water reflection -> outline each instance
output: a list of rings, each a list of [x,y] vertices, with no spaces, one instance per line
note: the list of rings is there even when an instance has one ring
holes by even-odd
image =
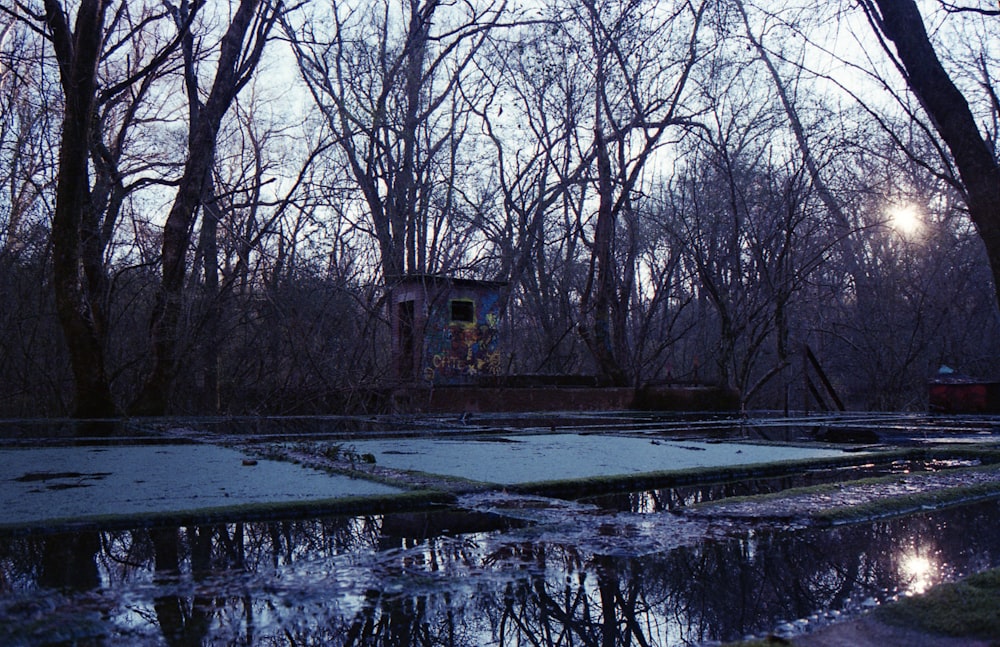
[[[918,551],[912,554],[904,553],[901,558],[900,565],[903,577],[909,578],[907,592],[913,594],[922,594],[935,582],[934,572],[937,566],[929,557],[919,554],[925,551]]]
[[[601,515],[599,523],[579,522],[574,530],[555,522],[523,526],[494,515],[448,511],[439,513],[263,522],[19,537],[0,539],[0,645],[29,645],[68,641],[80,644],[445,645],[688,645],[765,633],[783,626],[821,625],[827,617],[925,589],[934,583],[1000,564],[1000,537],[993,531],[1000,504],[993,502],[926,515],[827,529],[734,528],[679,540],[669,549],[646,553],[632,547],[663,545],[663,534],[672,532],[673,516]]]

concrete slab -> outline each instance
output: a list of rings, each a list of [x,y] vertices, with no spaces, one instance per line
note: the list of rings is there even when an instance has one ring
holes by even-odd
[[[192,513],[251,505],[303,503],[333,499],[395,495],[406,491],[386,485],[335,475],[286,462],[253,458],[234,449],[200,444],[192,445],[118,446],[83,446],[0,450],[0,528],[44,524],[66,519],[80,520],[175,513]]]
[[[727,442],[676,441],[625,436],[562,433],[555,434],[449,439],[391,439],[360,441],[350,444],[359,453],[372,453],[378,465],[395,469],[418,471],[501,485],[625,475],[697,468],[706,468],[842,456],[842,450]]]
[[[286,514],[295,509],[375,509],[369,504],[396,501],[403,505],[410,490],[308,468],[288,461],[256,459],[233,448],[200,444],[48,447],[0,450],[0,529],[144,520],[204,518],[240,518],[252,507],[255,514]],[[688,441],[604,434],[558,434],[360,440],[350,444],[353,452],[374,454],[379,467],[464,479],[498,486],[604,477],[842,456],[841,450],[725,442]]]

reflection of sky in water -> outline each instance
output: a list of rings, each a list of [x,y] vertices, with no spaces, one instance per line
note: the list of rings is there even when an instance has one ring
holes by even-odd
[[[204,619],[207,644],[287,642],[340,645],[352,628],[361,633],[354,644],[388,644],[393,631],[421,631],[433,645],[532,644],[550,635],[590,636],[597,644],[604,619],[614,618],[618,628],[639,627],[646,644],[665,646],[762,634],[784,625],[802,627],[891,598],[895,593],[916,593],[941,580],[1000,563],[1000,538],[992,532],[1000,507],[998,502],[893,520],[821,529],[787,529],[694,522],[672,514],[632,514],[555,501],[547,510],[541,497],[509,501],[494,495],[477,499],[479,509],[520,503],[533,518],[531,524],[509,526],[485,517],[472,524],[460,510],[396,515],[233,524],[177,530],[180,573],[156,572],[149,529],[100,533],[100,550],[94,557],[100,573],[93,589],[77,593],[38,588],[35,582],[49,537],[0,538],[0,644],[25,613],[48,626],[74,627],[85,636],[103,630],[106,645],[163,644],[164,605],[182,609],[187,620]],[[195,573],[190,558],[195,534],[211,540],[211,567]],[[466,522],[464,532],[445,535],[421,532],[428,528],[456,528],[455,522]]]

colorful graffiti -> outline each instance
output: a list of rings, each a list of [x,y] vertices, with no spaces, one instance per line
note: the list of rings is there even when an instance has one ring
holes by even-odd
[[[451,299],[432,309],[427,322],[425,344],[424,379],[429,382],[441,384],[469,382],[480,376],[498,375],[501,371],[501,360],[498,341],[499,296],[495,290],[478,291],[474,290],[464,290],[450,295]],[[450,305],[456,301],[473,303],[471,320],[452,320],[452,313],[458,310]],[[462,313],[469,312],[464,307]]]

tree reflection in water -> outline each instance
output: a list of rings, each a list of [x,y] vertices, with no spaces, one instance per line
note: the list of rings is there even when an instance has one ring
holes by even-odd
[[[212,525],[17,537],[0,540],[0,644],[33,644],[67,640],[90,644],[418,645],[464,646],[469,645],[685,645],[769,632],[782,623],[856,607],[1000,563],[1000,539],[992,529],[1000,504],[990,503],[889,521],[824,529],[790,530],[763,527],[734,529],[729,539],[693,539],[668,550],[646,554],[633,548],[644,545],[643,532],[663,532],[665,527],[619,523],[636,515],[606,515],[592,528],[577,529],[573,541],[537,526],[518,528],[500,517],[458,512]],[[616,533],[632,533],[628,542],[615,543]]]

